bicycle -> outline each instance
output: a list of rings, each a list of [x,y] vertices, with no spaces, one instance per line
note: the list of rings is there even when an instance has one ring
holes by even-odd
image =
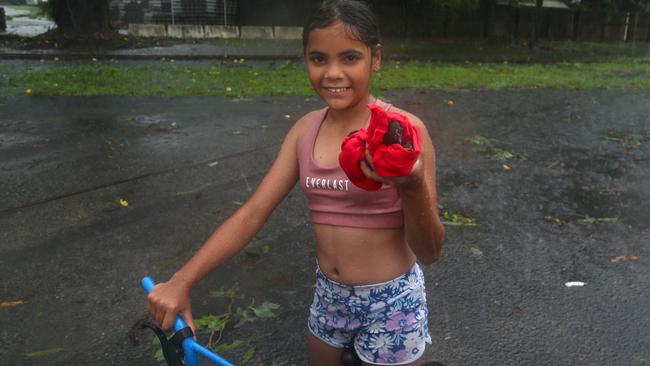
[[[160,327],[151,322],[145,322],[141,327],[150,329],[154,332],[160,341],[164,357],[169,366],[199,366],[199,355],[206,359],[219,366],[235,366],[217,354],[196,342],[191,328],[187,325],[180,316],[177,316],[173,325],[174,333],[169,339]],[[148,295],[156,283],[149,277],[144,277],[141,282],[141,286]]]

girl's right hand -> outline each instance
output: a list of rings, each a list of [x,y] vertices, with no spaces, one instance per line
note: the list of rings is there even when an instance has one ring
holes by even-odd
[[[180,315],[186,323],[192,330],[196,334],[192,316],[190,301],[190,288],[183,280],[175,280],[173,276],[168,282],[157,284],[152,290],[147,297],[147,309],[155,322],[159,326],[165,331],[170,331],[173,327],[176,315]]]

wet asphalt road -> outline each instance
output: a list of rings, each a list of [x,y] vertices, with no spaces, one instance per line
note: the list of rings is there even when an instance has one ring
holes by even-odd
[[[504,91],[429,92],[406,91],[387,95],[394,103],[419,115],[428,125],[438,152],[438,185],[442,210],[476,218],[477,227],[448,227],[444,258],[426,269],[432,343],[425,358],[451,365],[650,365],[650,247],[650,93],[641,91],[508,90]],[[262,98],[239,102],[222,98],[37,98],[0,96],[0,302],[23,301],[0,309],[0,363],[10,365],[155,365],[150,334],[139,334],[140,344],[134,345],[126,334],[144,314],[144,296],[137,283],[145,275],[165,280],[254,189],[271,163],[285,133],[298,116],[321,105],[319,101],[298,97]],[[297,188],[282,204],[246,251],[210,275],[193,292],[194,316],[225,313],[229,300],[210,296],[211,291],[233,289],[237,296],[235,308],[268,301],[281,304],[277,318],[263,319],[225,332],[224,342],[242,340],[242,346],[224,354],[236,363],[254,346],[254,363],[265,365],[306,364],[306,317],[312,289],[314,262],[313,239],[304,199]],[[495,139],[482,146],[465,141],[475,135]],[[567,281],[584,281],[585,287],[565,287]],[[617,256],[630,256],[613,263]]]

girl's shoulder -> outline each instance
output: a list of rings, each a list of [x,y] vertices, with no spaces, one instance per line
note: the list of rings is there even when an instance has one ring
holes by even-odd
[[[289,135],[293,136],[297,141],[301,140],[310,127],[312,127],[316,121],[322,114],[322,109],[318,109],[307,113],[301,117],[295,122],[290,131]]]

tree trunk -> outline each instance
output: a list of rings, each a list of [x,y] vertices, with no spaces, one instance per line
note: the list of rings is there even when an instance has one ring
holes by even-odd
[[[529,49],[533,49],[537,43],[538,35],[539,20],[540,20],[543,9],[543,0],[536,0],[536,6],[533,17],[533,23],[529,43]]]
[[[480,0],[480,7],[482,15],[483,21],[483,26],[482,35],[484,39],[489,39],[492,35],[492,31],[494,19],[494,10],[496,2],[495,0]]]
[[[57,25],[58,32],[65,35],[86,35],[96,33],[104,33],[113,31],[110,20],[109,0],[49,0],[53,2],[53,12],[54,20]]]

